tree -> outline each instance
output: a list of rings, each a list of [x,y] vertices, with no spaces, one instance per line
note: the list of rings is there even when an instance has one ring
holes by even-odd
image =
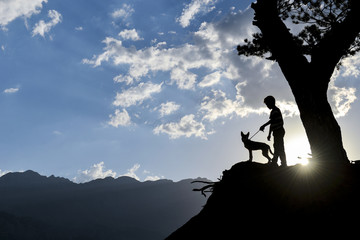
[[[360,50],[360,40],[359,36],[360,28],[360,0],[259,0],[251,5],[255,12],[253,24],[260,29],[260,33],[254,34],[252,40],[245,39],[245,44],[238,47],[238,54],[248,56],[252,55],[264,57],[269,60],[276,61],[289,84],[300,112],[300,116],[308,138],[313,156],[320,163],[344,164],[349,163],[342,141],[341,130],[334,116],[327,98],[327,92],[330,79],[336,67],[340,65],[343,58],[353,55]],[[290,32],[285,24],[286,20],[298,25],[302,24],[303,28],[297,35]]]

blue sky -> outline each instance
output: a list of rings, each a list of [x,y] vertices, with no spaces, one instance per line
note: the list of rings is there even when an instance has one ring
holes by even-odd
[[[298,156],[306,155],[308,150],[306,139],[291,92],[276,63],[253,57],[249,58],[236,56],[236,46],[258,29],[251,25],[253,13],[248,7],[251,0],[156,0],[152,1],[140,0],[124,1],[66,0],[0,1],[0,68],[1,72],[0,91],[0,175],[10,171],[34,170],[46,175],[62,176],[78,182],[88,181],[97,177],[129,175],[142,181],[163,178],[176,180],[199,176],[214,179],[220,176],[223,170],[248,157],[247,153],[240,140],[240,130],[255,133],[262,124],[267,121],[269,112],[262,103],[265,96],[274,94],[284,114],[287,134],[285,140],[290,163],[295,164]],[[345,60],[340,70],[335,72],[329,90],[329,99],[343,131],[344,143],[350,159],[360,158],[356,143],[359,106],[357,95],[360,55]],[[266,133],[260,133],[253,139],[266,142]],[[254,155],[257,159],[265,162],[259,153]]]

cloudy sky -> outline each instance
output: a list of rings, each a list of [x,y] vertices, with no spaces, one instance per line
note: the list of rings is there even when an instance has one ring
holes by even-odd
[[[45,175],[62,176],[80,183],[99,177],[128,175],[142,181],[163,178],[178,180],[191,177],[207,177],[214,180],[220,176],[223,170],[242,160],[247,160],[248,154],[240,140],[240,131],[255,133],[268,119],[269,110],[263,105],[263,98],[268,95],[274,95],[285,117],[286,147],[290,165],[297,162],[297,157],[306,155],[308,150],[306,139],[291,92],[276,63],[254,57],[238,57],[235,47],[258,30],[252,26],[253,11],[248,7],[252,0],[108,0],[104,1],[86,0],[0,0],[0,175],[10,171],[19,171],[31,169]],[[360,159],[360,152],[356,140],[360,130],[357,126],[360,107],[358,97],[360,66],[360,55],[345,60],[339,71],[334,72],[328,96],[343,131],[344,143],[350,159]],[[266,141],[267,133],[259,133],[253,140]],[[259,152],[254,157],[261,162],[265,162]]]

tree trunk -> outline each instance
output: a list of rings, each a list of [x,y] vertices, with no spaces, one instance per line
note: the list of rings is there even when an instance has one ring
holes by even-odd
[[[290,86],[299,109],[301,119],[308,138],[314,160],[320,164],[344,164],[349,163],[346,152],[343,147],[341,130],[335,118],[327,98],[328,85],[331,75],[318,70],[318,66],[309,63],[303,58],[293,58],[292,61],[284,61],[280,60],[278,63],[284,75]]]
[[[292,90],[300,112],[300,116],[308,138],[313,156],[313,160],[320,164],[332,165],[335,164],[344,164],[349,163],[346,152],[343,146],[340,126],[338,124],[335,118],[330,105],[327,99],[327,89],[322,89],[320,90],[316,87],[303,86],[302,91],[298,91],[300,89]]]
[[[349,163],[346,152],[343,146],[341,131],[341,129],[335,118],[327,98],[327,86],[324,90],[323,86],[320,90],[317,86],[309,85],[305,81],[302,83],[297,82],[296,84],[292,83],[292,78],[287,78],[299,109],[301,119],[307,135],[311,149],[313,158],[317,163],[329,165]],[[313,79],[313,83],[317,81],[313,76],[308,78]]]
[[[336,65],[341,57],[341,49],[335,50],[340,54],[334,54],[334,49],[330,51],[333,43],[337,41],[334,36],[344,36],[346,33],[336,34],[328,34],[329,36],[321,45],[314,54],[310,64],[301,52],[292,35],[289,30],[279,17],[277,11],[277,0],[258,0],[257,3],[253,3],[252,7],[255,11],[255,15],[253,24],[259,27],[274,59],[277,61],[283,73],[291,88],[300,112],[300,116],[309,141],[314,160],[318,163],[323,163],[327,165],[340,164],[345,164],[349,162],[342,141],[341,130],[334,116],[327,98],[327,92],[330,79]],[[335,30],[341,31],[340,27]]]

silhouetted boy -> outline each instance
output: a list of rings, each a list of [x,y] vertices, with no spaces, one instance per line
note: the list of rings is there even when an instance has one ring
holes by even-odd
[[[271,163],[277,166],[278,157],[280,157],[281,162],[281,166],[287,166],[286,156],[284,146],[284,140],[285,130],[283,126],[284,123],[280,109],[275,105],[275,98],[272,96],[267,96],[264,100],[264,102],[269,109],[271,109],[270,118],[269,116],[270,120],[260,127],[260,130],[263,131],[267,125],[270,125],[269,132],[267,139],[270,141],[272,132],[274,139],[274,155]]]

